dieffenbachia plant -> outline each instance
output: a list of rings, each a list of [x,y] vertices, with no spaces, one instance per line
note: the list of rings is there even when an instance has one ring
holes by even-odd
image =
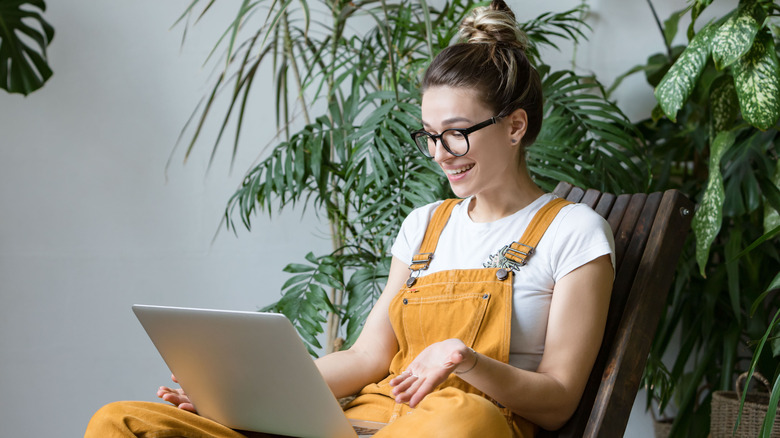
[[[664,114],[673,121],[698,84],[700,77],[711,57],[717,70],[723,72],[725,78],[710,88],[714,132],[711,136],[710,175],[703,199],[694,217],[693,229],[697,239],[696,258],[703,276],[711,245],[720,230],[725,193],[720,167],[723,154],[735,144],[736,132],[742,125],[735,122],[739,113],[742,122],[764,131],[777,128],[777,123],[780,118],[780,70],[775,37],[772,32],[773,18],[777,17],[780,7],[774,1],[742,0],[736,9],[721,19],[710,23],[697,32],[655,89],[655,95]],[[775,184],[764,184],[762,188],[770,206],[776,211],[780,208],[780,191]],[[689,37],[693,32],[693,25],[701,12],[713,0],[695,0],[689,7],[693,21],[689,30]],[[778,229],[765,231],[776,236]]]

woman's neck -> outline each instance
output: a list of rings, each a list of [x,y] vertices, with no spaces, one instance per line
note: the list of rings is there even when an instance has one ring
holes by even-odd
[[[527,172],[520,172],[517,179],[504,183],[499,189],[482,191],[473,197],[468,209],[468,213],[472,221],[480,223],[492,222],[512,214],[527,206],[544,194],[545,192],[534,183]]]

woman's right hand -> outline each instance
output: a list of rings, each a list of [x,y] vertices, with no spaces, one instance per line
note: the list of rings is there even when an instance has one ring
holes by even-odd
[[[180,409],[186,410],[198,414],[194,406],[191,402],[189,398],[181,388],[177,389],[161,386],[157,392],[157,396],[167,402],[172,404]],[[179,383],[173,374],[171,377],[174,382]]]

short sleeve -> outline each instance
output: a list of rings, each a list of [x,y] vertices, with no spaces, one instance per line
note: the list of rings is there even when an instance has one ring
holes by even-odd
[[[403,222],[395,241],[391,249],[391,254],[395,257],[407,263],[411,263],[412,257],[419,249],[427,226],[435,210],[443,201],[438,201],[418,208],[412,211]]]
[[[554,257],[553,275],[555,283],[572,271],[603,255],[610,254],[613,270],[615,266],[614,243],[613,233],[607,221],[588,206],[581,204],[576,204],[560,211],[560,218],[553,233],[554,237],[553,249]]]

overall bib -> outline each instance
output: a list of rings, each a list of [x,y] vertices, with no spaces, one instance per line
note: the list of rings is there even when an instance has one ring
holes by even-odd
[[[538,427],[516,415],[458,377],[452,374],[413,410],[406,404],[396,404],[389,381],[406,370],[417,355],[431,344],[455,337],[481,354],[508,364],[511,327],[513,273],[510,269],[496,268],[447,270],[419,277],[420,271],[426,269],[433,257],[439,237],[459,199],[446,200],[437,208],[427,228],[418,254],[413,257],[410,278],[390,304],[389,315],[400,349],[392,360],[388,376],[376,384],[367,385],[346,408],[347,417],[389,423],[375,437],[454,436],[533,437]],[[523,265],[560,209],[571,202],[554,198],[537,212],[520,240],[511,244],[504,257],[519,265]]]

